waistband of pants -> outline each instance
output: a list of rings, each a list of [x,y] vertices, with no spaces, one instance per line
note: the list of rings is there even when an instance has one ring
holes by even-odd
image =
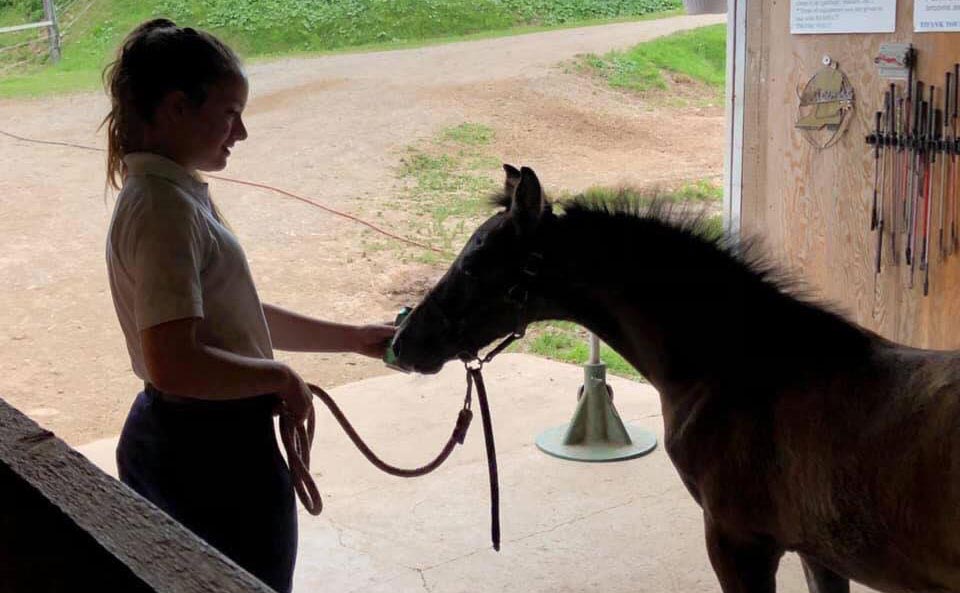
[[[172,403],[187,404],[191,403],[191,400],[195,400],[197,398],[191,398],[174,395],[158,390],[153,384],[148,382],[144,382],[144,391],[148,396],[167,402]]]
[[[251,407],[272,406],[277,400],[277,396],[273,394],[268,394],[242,398],[220,400],[181,396],[168,393],[160,390],[150,383],[144,382],[144,392],[150,397],[165,403],[188,406],[205,407],[219,407],[224,406],[233,408],[240,407]]]

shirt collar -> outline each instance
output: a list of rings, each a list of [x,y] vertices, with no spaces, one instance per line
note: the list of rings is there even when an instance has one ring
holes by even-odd
[[[209,199],[208,184],[202,181],[196,173],[188,170],[174,161],[158,154],[146,152],[136,152],[125,155],[123,159],[129,175],[151,175],[164,178],[174,183],[204,203]]]

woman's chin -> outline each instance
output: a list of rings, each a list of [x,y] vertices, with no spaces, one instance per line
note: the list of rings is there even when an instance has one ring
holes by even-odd
[[[226,168],[227,162],[227,156],[223,156],[218,159],[203,164],[196,169],[205,172],[217,172],[221,171]]]

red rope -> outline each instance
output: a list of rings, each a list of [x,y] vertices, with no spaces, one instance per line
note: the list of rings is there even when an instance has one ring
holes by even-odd
[[[367,227],[383,235],[401,242],[442,254],[447,254],[444,250],[428,245],[394,234],[360,218],[350,214],[325,206],[305,197],[286,190],[264,184],[210,174],[205,174],[205,176],[227,182],[249,186],[273,191],[309,204],[328,212]]]
[[[286,190],[281,189],[271,185],[211,174],[205,176],[218,180],[257,188],[275,192],[295,199],[308,204],[332,214],[367,227],[382,235],[407,244],[441,254],[450,255],[446,251],[390,232],[358,217],[321,204],[311,199]],[[41,144],[67,147],[98,152],[106,152],[101,148],[68,142],[43,140],[28,138],[0,130],[1,134],[20,141]]]

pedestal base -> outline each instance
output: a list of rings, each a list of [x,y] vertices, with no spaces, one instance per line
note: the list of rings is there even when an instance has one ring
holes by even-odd
[[[624,425],[612,403],[612,395],[605,381],[606,364],[586,364],[583,392],[573,418],[569,424],[547,429],[537,437],[536,442],[538,448],[547,454],[569,460],[591,462],[608,462],[636,458],[652,451],[656,446],[656,436],[641,428]]]

